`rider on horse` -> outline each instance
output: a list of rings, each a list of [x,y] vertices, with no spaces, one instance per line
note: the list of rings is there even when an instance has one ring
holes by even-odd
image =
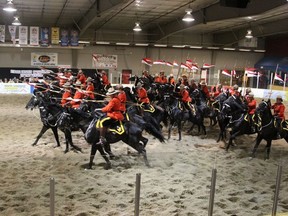
[[[285,120],[285,114],[284,116],[285,109],[285,105],[284,107],[282,96],[280,95],[279,94],[276,98],[276,103],[274,103],[271,107],[273,110],[274,108],[274,116],[276,120],[276,127],[278,132],[277,135],[277,139],[280,139],[281,137],[279,132],[281,132],[282,131],[281,122]]]
[[[121,111],[121,102],[118,96],[119,91],[111,87],[112,88],[109,88],[107,93],[105,94],[111,98],[111,99],[108,104],[101,110],[103,112],[107,114],[105,116],[101,118],[100,122],[100,126],[99,130],[100,134],[100,140],[98,144],[105,144],[106,142],[106,140],[105,135],[108,127],[112,124],[118,121],[122,121],[124,118],[124,117]]]
[[[251,92],[250,92],[247,98],[247,103],[249,118],[252,132],[255,132],[255,127],[254,125],[252,116],[254,115],[256,108],[257,103],[255,99],[254,98],[254,94]]]
[[[126,111],[126,100],[127,102],[126,94],[124,90],[123,85],[119,84],[120,85],[117,85],[115,89],[119,91],[118,97],[121,103],[120,111],[124,114]]]
[[[184,84],[181,84],[179,88],[180,88],[180,92],[179,93],[181,97],[181,101],[182,101],[186,110],[191,111],[194,116],[195,114],[195,110],[193,106],[191,105],[192,99],[189,95],[189,93],[186,89]]]
[[[143,84],[139,82],[138,83],[136,87],[137,94],[138,98],[138,102],[140,102],[143,106],[144,109],[149,109],[150,100],[149,100],[146,89],[144,87],[143,89]]]
[[[90,77],[88,77],[86,81],[87,85],[86,90],[86,94],[88,98],[89,99],[93,99],[91,100],[95,99],[94,92],[94,86],[92,82],[94,80]]]
[[[61,106],[64,107],[67,103],[67,101],[68,103],[67,98],[71,98],[71,86],[69,82],[66,82],[62,87],[64,88],[64,92],[62,96],[61,102]]]

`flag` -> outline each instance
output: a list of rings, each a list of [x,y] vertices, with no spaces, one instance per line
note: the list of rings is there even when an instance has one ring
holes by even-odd
[[[231,77],[231,72],[229,70],[225,69],[221,71],[223,72],[222,73],[223,75]]]
[[[193,62],[191,59],[187,59],[185,63],[185,64],[191,68],[192,68]]]
[[[173,67],[173,64],[170,62],[166,62],[166,65],[170,67]]]
[[[28,43],[28,26],[19,26],[19,44],[23,45],[27,45]]]
[[[150,66],[152,66],[153,63],[151,59],[149,58],[143,58],[141,62]]]
[[[258,69],[254,68],[245,68],[245,75],[248,77],[257,77],[258,76],[258,72],[256,70]]]
[[[173,63],[173,66],[178,67],[179,66],[177,62],[175,60]]]
[[[203,68],[210,68],[215,66],[216,65],[212,65],[204,63],[203,66]]]
[[[154,61],[153,64],[158,65],[165,65],[167,63],[163,60],[156,60],[158,61]]]
[[[231,75],[235,77],[236,76],[236,72],[237,71],[233,70],[231,71]]]
[[[191,69],[195,70],[199,70],[199,68],[197,64],[192,64],[191,67]]]
[[[30,29],[30,45],[36,46],[39,45],[39,27],[33,26],[31,26]]]
[[[276,73],[275,72],[274,80],[276,80],[284,82],[284,81],[281,77],[281,76]]]
[[[182,68],[191,70],[191,67],[188,65],[183,63],[182,62],[180,67]]]

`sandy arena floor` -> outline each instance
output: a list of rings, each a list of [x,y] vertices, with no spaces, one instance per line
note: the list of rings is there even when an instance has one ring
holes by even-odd
[[[0,131],[0,216],[42,216],[49,215],[49,177],[54,177],[56,181],[56,216],[88,216],[92,215],[109,216],[132,216],[134,211],[135,179],[136,172],[142,174],[140,210],[140,216],[204,216],[208,214],[209,191],[212,167],[216,166],[218,173],[216,185],[214,216],[256,216],[271,215],[277,168],[279,161],[284,163],[278,212],[288,212],[288,171],[287,167],[288,151],[288,144],[283,140],[273,142],[270,161],[264,161],[264,144],[260,145],[259,151],[256,159],[249,162],[248,158],[255,136],[243,136],[238,138],[236,142],[239,146],[233,147],[227,154],[216,142],[217,128],[207,128],[208,133],[207,137],[185,135],[180,143],[175,139],[179,137],[175,134],[164,145],[147,135],[149,142],[147,146],[147,152],[152,168],[145,167],[142,157],[134,155],[127,155],[127,148],[125,144],[119,143],[112,145],[113,152],[118,156],[116,160],[112,161],[113,167],[110,171],[104,170],[104,161],[100,155],[96,155],[94,170],[84,170],[89,158],[90,147],[84,140],[83,135],[79,132],[73,133],[74,143],[82,147],[85,153],[70,152],[64,155],[64,135],[60,132],[62,148],[53,148],[55,142],[51,131],[47,132],[36,147],[31,146],[42,125],[39,119],[39,110],[29,111],[23,109],[31,96],[7,95],[0,95],[0,120],[1,124]]]

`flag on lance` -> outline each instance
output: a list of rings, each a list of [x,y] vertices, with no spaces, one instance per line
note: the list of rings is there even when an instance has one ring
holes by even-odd
[[[245,75],[248,77],[257,77],[258,75],[257,69],[255,68],[245,68]]]
[[[232,70],[231,73],[231,75],[235,77],[236,75],[236,70]]]
[[[166,62],[166,65],[170,67],[173,67],[173,64],[170,62]]]
[[[180,67],[184,69],[188,69],[191,70],[191,67],[188,65],[183,63],[182,62]]]
[[[214,67],[215,65],[208,64],[204,63],[202,68],[205,68],[206,69]]]
[[[274,80],[277,80],[283,82],[285,81],[281,78],[281,76],[276,73],[275,72]]]
[[[185,64],[191,68],[192,68],[193,62],[191,59],[187,59],[185,63]]]
[[[193,63],[191,67],[192,70],[199,70],[199,69],[198,65]]]
[[[224,70],[223,69],[221,73],[223,74],[223,75],[231,77],[231,72],[229,70],[225,69]]]
[[[165,65],[167,63],[163,60],[156,60],[158,61],[154,61],[153,64],[158,65]]]
[[[175,60],[173,63],[173,66],[178,67],[179,65]]]
[[[143,58],[141,62],[147,65],[152,66],[153,62],[150,58]]]

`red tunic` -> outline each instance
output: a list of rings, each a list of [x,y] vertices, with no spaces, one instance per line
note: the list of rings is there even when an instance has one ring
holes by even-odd
[[[126,100],[127,102],[126,93],[123,91],[119,93],[118,96],[119,99],[121,103],[120,110],[120,111],[125,112],[126,110]]]
[[[180,93],[182,97],[182,101],[185,103],[193,101],[192,100],[190,96],[189,97],[189,93],[185,88],[184,90],[180,92]]]
[[[248,104],[247,107],[248,105],[248,112],[251,116],[252,115],[255,113],[256,107],[256,103],[257,103],[255,99],[248,98],[247,100]]]
[[[84,95],[83,93],[78,90],[77,90],[73,98],[74,99],[83,99]],[[72,106],[72,108],[79,108],[80,104],[81,104],[81,100],[74,100],[76,101],[72,101],[70,102]]]
[[[61,105],[62,106],[64,107],[67,102],[67,100],[66,99],[70,97],[71,97],[71,92],[69,91],[65,91],[63,95],[62,94]]]
[[[102,82],[104,86],[105,84],[105,86],[110,84],[110,83],[106,74],[102,74]]]
[[[175,84],[175,82],[174,78],[170,78],[169,81],[170,84],[173,85]]]
[[[147,95],[147,91],[142,87],[137,90],[137,94],[141,103],[149,103],[150,101]]]
[[[281,104],[276,103],[270,108],[274,109],[274,115],[282,119],[283,120],[285,120],[285,114],[284,116],[285,108],[284,104],[280,103]]]
[[[203,86],[202,89],[203,92],[208,99],[210,96],[210,94],[207,86]]]
[[[160,83],[162,84],[166,84],[167,82],[167,78],[165,77],[160,77]]]
[[[107,116],[111,118],[112,119],[119,120],[123,120],[124,118],[123,114],[120,112],[121,104],[121,103],[118,97],[116,97],[111,100],[110,101],[103,109],[102,107],[102,112],[108,113],[107,114]]]
[[[154,80],[155,83],[161,83],[161,78],[159,77],[155,77]]]
[[[83,74],[78,74],[77,78],[81,83],[82,85],[86,86],[86,76]]]
[[[89,98],[94,99],[95,99],[95,97],[93,93],[94,91],[94,86],[92,83],[88,85],[86,89],[87,92],[86,93]]]

